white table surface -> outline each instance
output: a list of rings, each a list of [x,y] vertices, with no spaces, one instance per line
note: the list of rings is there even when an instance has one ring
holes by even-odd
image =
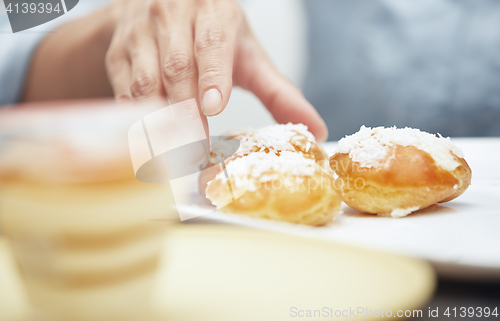
[[[451,202],[433,206],[400,219],[363,214],[343,204],[341,214],[328,225],[321,227],[313,227],[252,218],[244,216],[213,212],[192,220],[193,223],[207,220],[254,227],[313,238],[323,239],[428,259],[437,269],[441,275],[458,278],[500,280],[500,207],[497,203],[500,199],[500,138],[458,138],[451,140],[464,151],[466,159],[472,170],[472,184],[464,194]],[[333,154],[335,143],[325,143],[325,148],[329,155]],[[196,214],[198,210],[196,205],[186,208]]]

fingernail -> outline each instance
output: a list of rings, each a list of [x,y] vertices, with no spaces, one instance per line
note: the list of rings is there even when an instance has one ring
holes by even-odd
[[[125,95],[121,95],[117,97],[116,97],[115,101],[118,106],[127,106],[132,104],[132,98],[129,96]]]
[[[222,96],[219,90],[215,88],[212,88],[205,92],[203,96],[202,105],[203,113],[208,116],[216,115],[217,114],[221,111],[222,107]]]

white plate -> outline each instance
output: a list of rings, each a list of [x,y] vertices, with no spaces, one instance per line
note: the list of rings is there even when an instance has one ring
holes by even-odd
[[[500,197],[500,138],[463,138],[452,140],[455,144],[461,147],[472,170],[472,185],[462,196],[452,202],[436,205],[399,219],[363,214],[344,205],[342,207],[343,213],[325,227],[314,227],[284,223],[216,212],[206,214],[194,221],[209,220],[254,227],[297,235],[334,241],[424,258],[431,262],[442,276],[476,279],[500,280],[500,208],[498,204]],[[181,208],[195,215],[201,209],[195,205]],[[333,152],[336,144],[328,143],[324,146],[330,156]],[[193,202],[204,206],[200,196],[194,196]]]

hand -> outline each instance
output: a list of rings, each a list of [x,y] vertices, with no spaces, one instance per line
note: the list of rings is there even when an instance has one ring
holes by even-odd
[[[290,122],[306,124],[319,141],[327,138],[326,125],[313,107],[307,101],[296,87],[277,71],[250,30],[237,0],[114,0],[112,15],[116,20],[116,25],[111,43],[106,55],[106,70],[117,101],[157,99],[168,95],[171,104],[193,98],[197,99],[205,115],[210,116],[216,115],[223,111],[229,100],[233,84],[251,91],[261,100],[278,122]]]

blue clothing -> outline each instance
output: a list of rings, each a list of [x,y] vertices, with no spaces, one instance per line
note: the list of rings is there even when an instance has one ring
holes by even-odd
[[[304,87],[304,94],[324,118],[330,130],[330,139],[336,140],[347,134],[355,133],[361,125],[374,126],[408,126],[448,136],[500,136],[500,0],[491,0],[317,0],[305,2],[309,18],[309,65]]]

